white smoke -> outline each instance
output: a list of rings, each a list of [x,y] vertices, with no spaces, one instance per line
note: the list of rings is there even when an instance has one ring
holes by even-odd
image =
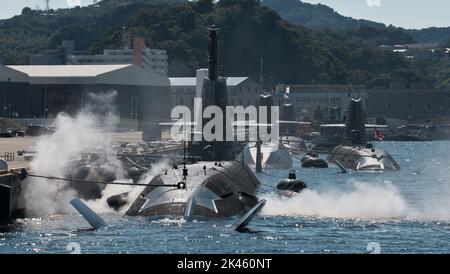
[[[138,197],[144,189],[144,186],[135,186],[121,185],[109,184],[104,189],[101,194],[101,198],[94,200],[84,202],[97,213],[104,213],[113,212],[113,209],[109,207],[107,203],[107,199],[112,196],[121,194],[127,192],[129,193],[126,200],[126,203],[120,210],[121,213],[125,213],[132,204]],[[163,161],[159,163],[154,165],[153,165],[151,169],[143,175],[141,177],[137,184],[148,184],[156,175],[160,174],[163,170],[168,169],[168,161]],[[132,183],[132,180],[120,180],[117,182],[124,183]]]
[[[406,218],[410,213],[410,207],[396,187],[391,184],[374,184],[368,183],[354,182],[350,184],[350,189],[337,189],[320,192],[310,189],[306,189],[296,196],[291,198],[281,197],[275,194],[270,194],[263,197],[267,200],[267,204],[262,211],[262,215],[289,216],[306,216],[321,217],[344,218],[367,219]]]
[[[60,177],[65,177],[67,168],[69,167],[71,161],[79,159],[83,153],[95,151],[101,147],[111,147],[111,132],[117,123],[118,119],[114,111],[113,102],[117,94],[115,91],[97,94],[90,94],[87,104],[74,118],[64,113],[59,113],[54,122],[55,132],[51,135],[41,137],[36,144],[36,155],[31,164],[31,173],[47,176]],[[46,216],[58,213],[73,212],[68,201],[76,195],[75,191],[67,188],[67,183],[54,180],[28,177],[24,192],[24,201],[27,215],[36,216]],[[119,164],[113,163],[115,173],[122,172]]]

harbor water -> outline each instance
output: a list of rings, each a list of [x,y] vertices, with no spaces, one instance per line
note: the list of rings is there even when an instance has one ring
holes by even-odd
[[[98,231],[91,231],[85,220],[77,214],[52,215],[46,218],[20,219],[16,224],[0,229],[0,253],[68,253],[72,252],[91,253],[236,253],[366,253],[374,252],[389,253],[450,253],[450,245],[448,238],[450,234],[450,142],[383,142],[375,145],[386,150],[398,161],[402,169],[397,172],[353,172],[341,175],[338,168],[333,165],[328,169],[302,169],[298,159],[293,160],[298,177],[310,187],[295,198],[281,198],[274,193],[274,188],[280,180],[288,175],[288,170],[276,170],[266,171],[258,176],[263,184],[259,196],[266,199],[267,203],[260,215],[251,222],[249,231],[242,233],[231,230],[234,219],[202,220],[186,223],[183,219],[171,218],[158,219],[126,218],[114,213],[100,214],[110,226]]]

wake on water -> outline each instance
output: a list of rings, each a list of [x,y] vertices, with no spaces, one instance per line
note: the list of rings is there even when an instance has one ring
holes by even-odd
[[[262,214],[268,216],[311,216],[329,218],[376,219],[429,219],[450,220],[450,201],[449,197],[433,198],[434,193],[423,192],[419,198],[427,197],[422,204],[412,206],[405,198],[397,187],[391,183],[384,183],[349,181],[345,187],[336,185],[333,189],[322,191],[307,189],[295,197],[289,198],[281,198],[275,194],[266,194],[261,197],[267,200],[267,205],[262,209]],[[98,128],[112,130],[117,122],[117,117],[112,110],[103,111],[103,115],[99,115],[91,110],[103,105],[109,106],[116,94],[112,92],[103,94],[92,98],[93,103],[73,118],[61,113],[55,120],[56,132],[52,136],[41,138],[37,145],[38,154],[31,167],[44,175],[64,177],[63,171],[71,160],[86,151],[91,151],[101,146],[111,147],[111,136],[107,134],[99,134]],[[30,183],[25,190],[26,206],[28,211],[37,216],[47,216],[53,214],[74,212],[68,202],[76,196],[75,192],[67,188],[65,183],[49,181],[41,179],[28,179],[40,182]],[[143,189],[142,187],[127,187],[116,185],[110,185],[105,188],[101,199],[86,202],[98,213],[112,212],[105,200],[112,195],[130,191],[129,204],[133,201]],[[140,183],[147,183],[164,168],[165,163],[156,166],[143,177]],[[449,185],[442,181],[440,185],[433,181],[433,188],[442,193],[450,193]],[[123,171],[121,165],[111,165],[116,173],[118,178],[122,178]]]
[[[448,206],[449,202],[443,201],[432,203],[429,201],[419,205],[413,206],[407,201],[396,186],[390,183],[349,182],[344,189],[335,189],[323,191],[318,191],[310,189],[306,189],[299,194],[291,198],[283,197],[276,194],[266,194],[261,197],[268,201],[262,211],[262,215],[269,216],[298,216],[328,218],[359,219],[376,220],[398,219],[405,220],[437,220],[450,221],[450,214],[448,210]]]
[[[299,194],[291,198],[284,197],[274,194],[269,194],[263,197],[267,200],[266,206],[261,213],[265,215],[286,216],[311,216],[322,217],[345,218],[364,218],[371,219],[400,218],[408,215],[409,206],[396,187],[391,184],[377,185],[367,183],[355,182],[350,185],[350,190],[335,189],[322,192],[310,189],[306,189]]]

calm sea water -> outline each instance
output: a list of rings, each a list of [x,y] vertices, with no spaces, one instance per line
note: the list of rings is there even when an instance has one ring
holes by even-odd
[[[214,220],[199,220],[189,224],[180,219],[161,219],[123,218],[115,214],[101,214],[110,226],[97,232],[88,230],[88,224],[77,214],[60,215],[47,218],[19,220],[18,224],[0,230],[0,253],[68,253],[71,246],[79,246],[82,253],[367,253],[370,246],[379,247],[381,253],[450,253],[450,217],[450,142],[426,142],[422,143],[387,142],[376,145],[388,150],[403,168],[398,172],[366,172],[346,174],[339,174],[339,169],[333,166],[325,170],[301,168],[298,160],[294,161],[297,175],[307,183],[309,190],[292,199],[282,199],[272,194],[274,186],[287,175],[287,171],[274,171],[258,176],[264,184],[259,195],[269,200],[260,215],[252,222],[248,233],[240,233],[230,230],[234,219]]]

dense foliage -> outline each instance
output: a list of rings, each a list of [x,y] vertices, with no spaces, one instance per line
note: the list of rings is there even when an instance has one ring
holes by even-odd
[[[450,27],[443,28],[441,28],[433,27],[419,30],[407,30],[406,32],[414,38],[417,42],[428,43],[444,43],[448,41],[450,41]]]
[[[325,29],[338,31],[351,30],[355,30],[363,26],[380,27],[384,27],[384,24],[374,22],[366,20],[357,20],[350,17],[346,17],[341,15],[328,6],[320,4],[315,5],[307,3],[304,3],[298,0],[262,0],[261,3],[266,6],[267,6],[276,11],[286,20],[293,24],[299,25],[313,29]]]
[[[215,4],[210,0],[200,0],[196,2],[180,1],[131,1],[105,0],[94,6],[45,12],[25,8],[20,16],[0,21],[0,63],[22,63],[27,53],[33,53],[46,48],[54,48],[64,40],[69,39],[75,41],[77,49],[97,53],[106,48],[118,48],[121,44],[121,32],[123,27],[137,35],[144,36],[148,46],[167,50],[169,57],[169,75],[174,76],[192,76],[197,68],[206,66],[207,27],[214,24],[220,29],[220,71],[228,76],[247,75],[259,80],[261,58],[264,64],[263,74],[266,84],[288,83],[305,84],[362,84],[368,86],[388,86],[394,82],[401,82],[407,85],[413,82],[419,82],[438,87],[449,78],[430,77],[431,73],[421,73],[419,65],[407,60],[402,56],[379,48],[374,45],[398,42],[409,42],[414,40],[398,28],[364,24],[359,27],[343,32],[338,32],[331,30],[314,30],[291,24],[281,18],[278,13],[255,0],[222,0]],[[433,68],[440,71],[441,66],[433,63]]]
[[[410,38],[417,42],[424,43],[441,43],[450,40],[450,27],[444,28],[438,28],[434,27],[417,30],[408,30],[401,28],[395,28],[391,26],[387,27],[384,24],[362,19],[359,20],[341,15],[328,6],[320,4],[316,5],[305,3],[299,0],[261,0],[262,4],[267,6],[278,12],[283,18],[293,24],[303,26],[308,28],[321,30],[348,31],[354,31],[364,27],[371,27],[381,30],[385,28],[389,28],[391,34],[399,34],[405,38],[405,34]]]

